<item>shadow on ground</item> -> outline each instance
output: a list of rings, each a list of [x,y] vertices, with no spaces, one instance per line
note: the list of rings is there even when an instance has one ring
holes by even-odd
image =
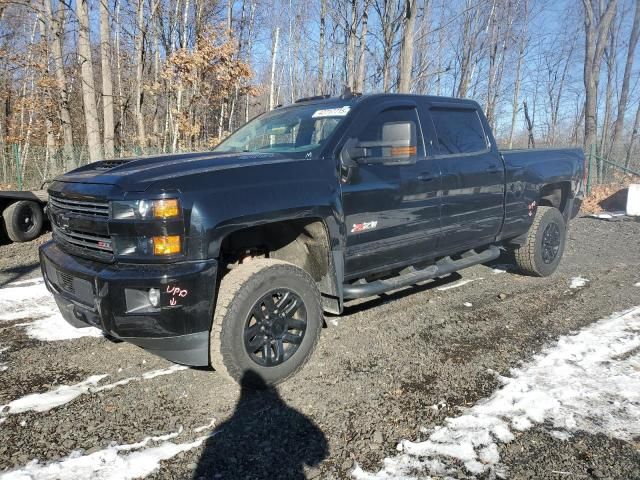
[[[40,270],[40,262],[35,262],[27,265],[22,265],[3,269],[2,274],[4,278],[0,282],[0,287],[3,287],[13,282],[17,281],[22,280],[27,276],[31,274],[36,271]]]
[[[193,480],[208,479],[305,479],[304,466],[315,467],[328,455],[328,445],[325,435],[309,418],[284,403],[275,388],[266,386],[259,374],[247,370],[241,381],[241,393],[233,416],[218,427],[207,441],[202,455],[193,476]]]

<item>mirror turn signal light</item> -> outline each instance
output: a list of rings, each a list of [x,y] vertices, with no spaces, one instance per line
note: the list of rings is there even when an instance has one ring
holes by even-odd
[[[400,147],[391,147],[391,156],[412,156],[417,154],[417,147],[415,146],[402,146]]]
[[[168,218],[175,217],[179,215],[179,204],[177,199],[162,199],[153,201],[153,217],[158,218]]]
[[[178,235],[173,235],[171,236],[156,236],[152,238],[153,244],[153,253],[160,256],[165,255],[173,255],[181,253],[181,237]]]

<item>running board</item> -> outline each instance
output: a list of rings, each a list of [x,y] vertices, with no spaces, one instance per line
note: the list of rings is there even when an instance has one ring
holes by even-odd
[[[345,299],[353,299],[374,296],[389,291],[416,284],[420,282],[442,276],[471,266],[488,262],[497,258],[501,255],[498,247],[491,246],[480,253],[476,253],[473,249],[464,253],[461,258],[457,260],[453,260],[449,257],[444,258],[433,265],[419,270],[413,270],[408,273],[387,279],[366,283],[347,284],[343,285],[343,295]]]

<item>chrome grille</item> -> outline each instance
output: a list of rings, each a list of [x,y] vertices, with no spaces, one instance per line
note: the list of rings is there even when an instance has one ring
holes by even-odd
[[[91,215],[108,218],[109,214],[109,203],[105,202],[72,200],[51,195],[49,198],[49,203],[56,208],[65,211],[87,215]]]

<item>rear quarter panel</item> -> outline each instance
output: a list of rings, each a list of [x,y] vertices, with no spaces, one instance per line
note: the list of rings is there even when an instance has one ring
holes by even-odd
[[[584,155],[582,149],[573,149],[546,149],[506,150],[499,152],[503,155],[506,171],[505,212],[505,220],[501,237],[506,239],[518,236],[526,232],[533,221],[533,215],[540,200],[540,192],[545,185],[567,182],[570,186],[569,199],[581,198],[583,189]]]

